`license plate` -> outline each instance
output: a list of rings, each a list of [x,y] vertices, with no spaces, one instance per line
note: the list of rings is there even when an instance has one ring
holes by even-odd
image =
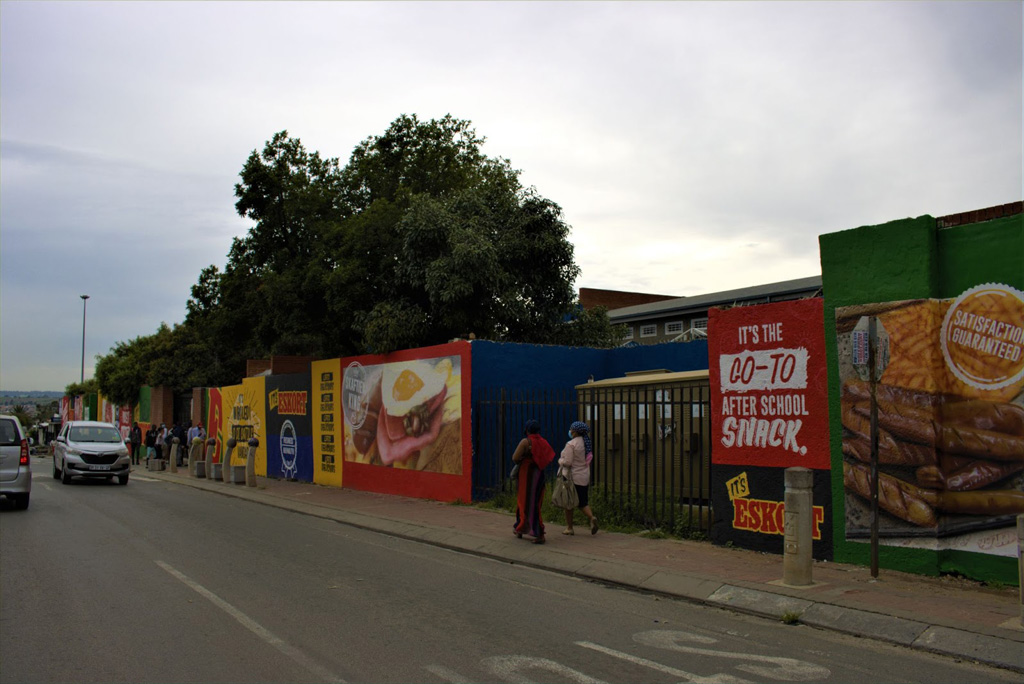
[[[111,465],[91,465],[90,468],[92,470],[97,470],[102,471],[111,469]]]

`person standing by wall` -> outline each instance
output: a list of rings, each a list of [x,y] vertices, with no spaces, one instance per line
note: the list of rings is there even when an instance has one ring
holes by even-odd
[[[519,539],[525,534],[533,537],[532,543],[545,544],[545,531],[541,510],[544,499],[545,488],[544,469],[554,460],[555,454],[553,448],[540,434],[540,424],[535,420],[528,420],[524,427],[525,436],[517,446],[512,458],[514,463],[518,465],[517,490],[517,508],[514,532]]]
[[[157,431],[156,442],[156,450],[159,458],[166,460],[168,460],[169,446],[168,441],[168,432],[164,423],[161,423]]]
[[[151,424],[146,433],[145,440],[145,445],[147,449],[147,460],[156,458],[157,454],[156,447],[156,443],[158,432],[156,426]]]
[[[142,434],[141,429],[138,424],[138,422],[134,422],[129,435],[129,439],[131,450],[131,458],[132,464],[139,465],[141,456],[140,452],[142,444]]]
[[[598,522],[589,505],[590,464],[593,458],[593,448],[589,433],[589,426],[580,420],[571,424],[569,431],[569,439],[559,458],[559,465],[565,475],[575,486],[579,501],[578,507],[589,519],[591,534],[596,534],[598,527]],[[566,528],[562,533],[568,535],[574,535],[573,519],[574,515],[574,510],[566,510]]]

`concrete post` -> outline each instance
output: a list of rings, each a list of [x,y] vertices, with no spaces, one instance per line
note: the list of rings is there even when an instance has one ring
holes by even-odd
[[[257,485],[255,470],[256,453],[259,443],[258,439],[254,437],[248,441],[248,452],[245,473],[245,482],[247,487],[256,487]]]
[[[177,472],[177,461],[179,450],[180,439],[177,437],[173,437],[169,463],[169,468],[170,472],[175,473]]]
[[[205,465],[205,477],[209,478],[213,478],[213,460],[216,450],[216,438],[210,437],[206,442]]]
[[[188,470],[191,477],[197,477],[197,466],[202,447],[202,440],[196,436],[191,442],[188,455]]]
[[[231,481],[230,477],[232,457],[233,452],[237,444],[237,440],[233,437],[228,439],[224,456],[222,460],[222,467],[221,471],[222,475],[222,481],[225,483],[230,483]]]
[[[1024,514],[1018,514],[1017,521],[1018,555],[1019,593],[1019,600],[1020,622],[1022,627],[1024,627]]]
[[[812,584],[812,561],[813,505],[812,497],[813,483],[813,470],[801,467],[786,468],[784,475],[785,488],[784,503],[784,550],[783,583],[792,586],[806,586]]]

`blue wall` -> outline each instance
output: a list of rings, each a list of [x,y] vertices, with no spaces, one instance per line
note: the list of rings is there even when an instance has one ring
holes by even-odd
[[[665,369],[675,372],[708,369],[707,341],[702,340],[688,343],[671,343],[602,349],[472,341],[472,389],[474,398],[482,388],[503,387],[510,390],[523,389],[571,389],[586,382],[591,375],[597,380],[624,376],[626,372],[642,370]]]
[[[575,406],[563,404],[535,410],[516,405],[517,398],[542,390],[553,393],[547,399],[575,400],[575,386],[586,383],[591,375],[595,381],[626,376],[626,372],[661,369],[677,372],[708,369],[708,344],[704,340],[685,343],[671,343],[602,349],[473,341],[471,348],[471,385],[473,432],[473,498],[477,500],[493,496],[507,476],[512,451],[522,436],[521,427],[525,418],[539,419],[542,427],[541,433],[558,452],[566,440],[566,429],[575,416]],[[505,389],[510,400],[500,419],[494,418],[495,405],[480,411],[478,401],[492,397],[496,389]]]

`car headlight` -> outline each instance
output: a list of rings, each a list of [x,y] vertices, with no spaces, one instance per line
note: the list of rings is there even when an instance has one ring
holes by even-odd
[[[66,448],[66,455],[75,456],[81,456],[83,452],[79,449],[71,447]]]

